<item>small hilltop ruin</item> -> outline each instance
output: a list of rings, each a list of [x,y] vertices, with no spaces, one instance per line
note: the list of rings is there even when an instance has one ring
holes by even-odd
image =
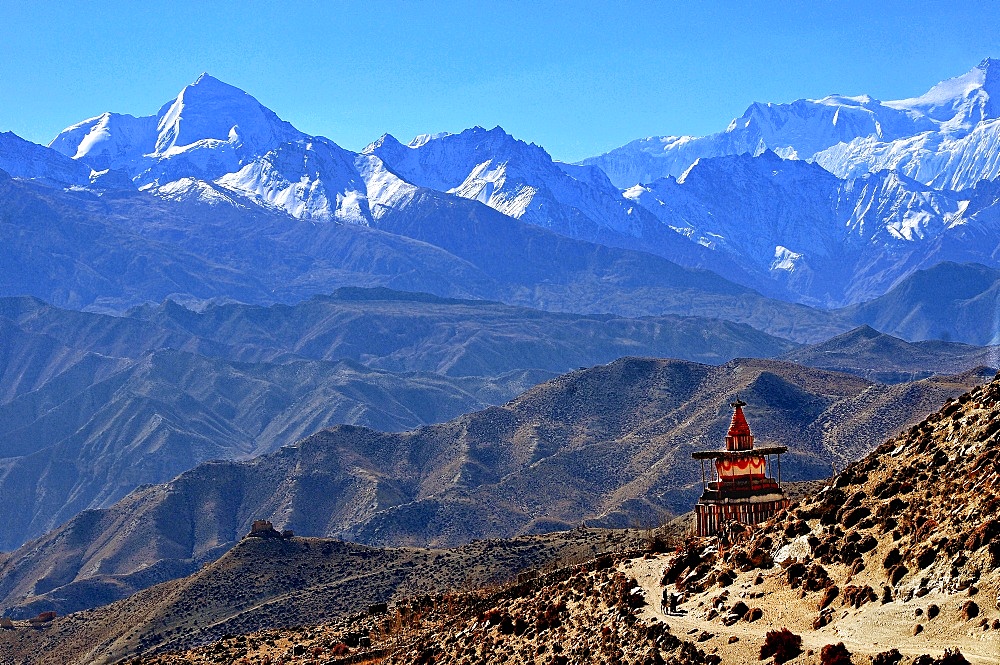
[[[272,538],[285,539],[292,538],[295,533],[291,530],[286,530],[279,532],[275,529],[270,521],[264,520],[255,520],[252,524],[250,532],[243,537],[246,538]]]

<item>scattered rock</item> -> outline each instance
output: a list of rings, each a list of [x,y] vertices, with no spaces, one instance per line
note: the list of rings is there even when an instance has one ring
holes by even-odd
[[[822,610],[829,606],[839,594],[839,588],[835,585],[834,585],[827,588],[820,600],[818,609]]]

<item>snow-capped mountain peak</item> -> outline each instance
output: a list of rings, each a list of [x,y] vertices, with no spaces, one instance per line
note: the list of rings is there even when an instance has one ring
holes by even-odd
[[[72,126],[60,133],[49,146],[56,151],[99,170],[110,169],[127,174],[137,186],[163,198],[216,202],[231,193],[269,207],[277,207],[300,219],[368,223],[370,216],[362,178],[354,164],[355,155],[327,139],[303,134],[243,90],[204,73],[151,116],[144,117],[107,113]]]
[[[255,152],[278,143],[303,137],[290,123],[283,121],[272,111],[260,104],[253,96],[204,72],[195,82],[185,87],[172,102],[164,105],[157,114],[157,138],[154,149],[156,155],[168,155],[202,140],[231,141],[236,138],[248,151]]]
[[[432,140],[440,139],[450,135],[450,132],[442,132],[434,134],[421,134],[416,136],[409,142],[408,147],[413,148],[417,148],[422,146]]]
[[[944,130],[970,130],[976,123],[1000,117],[1000,60],[986,58],[966,74],[948,79],[935,85],[923,95],[913,98],[884,102],[887,107],[912,111],[942,123]]]

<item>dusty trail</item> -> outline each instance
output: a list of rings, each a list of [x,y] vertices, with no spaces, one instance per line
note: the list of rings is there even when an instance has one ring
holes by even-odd
[[[674,635],[695,641],[705,633],[713,635],[698,645],[707,651],[720,654],[725,664],[756,663],[766,632],[784,627],[801,636],[803,652],[793,663],[818,663],[820,651],[824,645],[843,642],[852,654],[870,656],[893,648],[910,657],[925,654],[940,656],[946,648],[958,647],[971,664],[1000,664],[1000,635],[995,631],[983,631],[976,621],[962,622],[958,620],[957,601],[966,597],[931,594],[915,602],[870,603],[859,609],[841,606],[835,602],[834,623],[815,631],[811,624],[817,613],[815,598],[801,599],[777,578],[782,574],[780,567],[763,572],[764,584],[754,586],[753,579],[759,571],[741,574],[730,588],[730,603],[741,599],[751,607],[759,607],[764,611],[763,619],[750,623],[742,620],[729,627],[724,626],[719,616],[709,621],[705,616],[713,598],[722,593],[719,587],[691,597],[678,605],[678,614],[663,614],[659,606],[662,589],[660,582],[669,555],[661,555],[648,559],[637,559],[625,564],[623,571],[635,577],[645,594],[648,604],[640,611],[643,619],[666,622]],[[913,617],[915,608],[925,606],[936,602],[942,609],[941,616],[930,622]],[[913,626],[919,622],[926,629],[916,637],[911,634]],[[996,589],[983,590],[983,598],[996,598]],[[992,620],[995,610],[983,613]],[[729,644],[730,636],[738,637],[738,642]],[[759,592],[764,596],[757,598],[748,597]]]

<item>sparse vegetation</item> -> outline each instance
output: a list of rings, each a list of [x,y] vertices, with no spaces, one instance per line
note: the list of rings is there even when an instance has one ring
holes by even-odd
[[[774,663],[779,664],[784,663],[798,656],[801,652],[802,638],[798,635],[794,634],[786,628],[774,631],[769,631],[766,635],[765,640],[760,650],[760,661],[773,657]]]

